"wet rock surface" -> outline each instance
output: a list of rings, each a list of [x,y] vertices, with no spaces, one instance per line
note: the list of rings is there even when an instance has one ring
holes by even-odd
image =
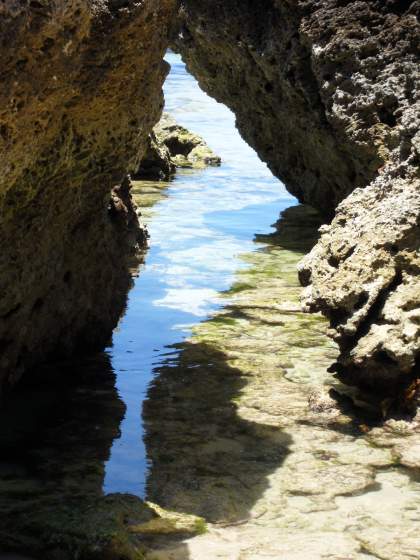
[[[14,383],[26,368],[42,361],[85,349],[104,347],[124,307],[130,282],[127,259],[138,246],[136,217],[125,193],[121,200],[121,183],[126,172],[134,169],[143,153],[148,134],[159,117],[163,105],[161,87],[168,68],[161,60],[167,45],[168,26],[173,19],[174,0],[127,2],[73,0],[69,2],[2,2],[0,9],[0,61],[2,88],[0,96],[0,200],[2,249],[0,259],[0,386]]]
[[[354,408],[350,400],[341,394],[342,384],[326,371],[336,358],[338,349],[327,337],[327,325],[320,315],[306,315],[299,310],[300,289],[296,271],[297,262],[316,240],[317,217],[313,211],[299,207],[285,212],[276,235],[257,238],[264,243],[259,251],[243,257],[250,267],[239,273],[236,284],[225,294],[227,304],[214,317],[196,326],[191,339],[177,346],[180,354],[169,357],[166,365],[158,368],[144,408],[147,436],[146,440],[151,466],[148,482],[149,498],[168,508],[201,516],[208,522],[206,534],[187,539],[163,537],[150,541],[146,558],[153,560],[200,560],[204,558],[259,560],[264,558],[358,560],[378,558],[412,560],[418,556],[420,519],[417,447],[420,435],[420,423],[403,420],[383,420],[374,412]],[[413,451],[403,459],[404,449]]]
[[[209,165],[220,165],[222,159],[217,156],[200,136],[189,131],[184,127],[180,125],[168,113],[164,113],[160,121],[154,128],[149,138],[147,150],[139,168],[133,176],[134,179],[159,180],[167,180],[176,172],[176,168],[192,168],[199,169]]]
[[[304,304],[307,310],[323,312],[331,321],[332,333],[340,346],[339,368],[348,382],[392,396],[398,387],[400,401],[406,400],[403,394],[419,375],[420,340],[418,318],[420,300],[419,271],[420,216],[419,155],[420,102],[419,97],[419,2],[313,0],[296,2],[267,0],[263,5],[235,0],[205,3],[195,0],[184,0],[182,4],[180,30],[176,46],[204,89],[235,111],[239,131],[296,197],[316,207],[330,220],[341,200],[334,220],[301,268],[301,279],[306,286]]]
[[[126,494],[103,495],[104,464],[113,441],[120,436],[120,423],[126,410],[114,386],[115,375],[106,354],[65,365],[63,372],[51,367],[42,370],[41,377],[25,377],[0,413],[0,559],[6,560],[11,552],[36,559],[64,559],[173,560],[290,558],[333,559],[367,560],[377,558],[413,560],[419,548],[420,504],[419,468],[420,421],[382,420],[373,409],[355,409],[339,381],[326,371],[336,358],[338,349],[327,336],[327,324],[321,316],[301,313],[296,264],[317,240],[319,217],[312,209],[298,207],[286,210],[274,236],[259,236],[260,250],[242,256],[249,267],[240,271],[233,286],[222,296],[223,307],[212,318],[195,326],[192,338],[168,350],[166,362],[157,368],[144,408],[147,453],[151,463],[147,481],[147,502]],[[135,183],[133,191],[143,202],[142,211],[149,219],[155,202],[165,196],[163,182]]]
[[[104,473],[103,462],[108,456],[110,445],[119,432],[119,425],[124,415],[125,406],[118,397],[114,385],[115,377],[107,356],[98,356],[89,360],[81,360],[70,365],[40,370],[24,380],[2,408],[0,437],[1,443],[0,467],[1,507],[0,551],[25,553],[34,557],[55,555],[61,549],[70,555],[79,553],[86,555],[102,542],[105,549],[110,543],[112,534],[118,523],[111,512],[98,514],[98,509],[110,506],[112,499],[101,503],[101,490]],[[95,528],[95,516],[98,524]]]

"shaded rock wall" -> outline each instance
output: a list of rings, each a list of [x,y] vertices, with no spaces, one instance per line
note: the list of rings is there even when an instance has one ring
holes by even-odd
[[[342,348],[341,367],[348,381],[389,391],[409,383],[419,368],[420,336],[419,233],[420,199],[419,176],[420,147],[419,26],[420,1],[282,0],[234,0],[222,1],[182,0],[180,33],[174,42],[192,72],[206,91],[235,111],[239,131],[299,200],[314,205],[329,219],[341,201],[335,220],[326,228],[320,241],[301,266],[301,279],[306,286],[304,304],[308,310],[324,312],[331,319],[332,333]]]
[[[204,89],[235,111],[240,132],[300,200],[312,204],[331,219],[338,204],[337,216],[301,267],[301,278],[306,287],[304,300],[307,310],[322,310],[331,320],[334,335],[342,349],[341,363],[349,381],[377,386],[377,379],[386,377],[388,389],[401,384],[401,373],[408,384],[419,365],[419,123],[419,1],[281,0],[183,0],[180,15],[180,34],[174,42]],[[0,384],[14,382],[24,369],[47,358],[105,344],[123,308],[130,281],[127,260],[142,240],[124,174],[138,168],[148,136],[162,109],[161,85],[167,71],[162,60],[177,0],[126,2],[115,0],[41,0],[37,2],[7,0],[0,5],[0,75],[3,87],[0,93],[0,238]]]
[[[14,382],[25,368],[48,357],[70,353],[76,349],[104,346],[123,309],[130,281],[126,258],[137,249],[140,238],[127,186],[118,187],[128,169],[134,169],[142,155],[149,132],[159,117],[163,104],[161,89],[167,70],[162,58],[167,45],[168,27],[173,19],[175,0],[120,1],[116,0],[41,0],[37,2],[7,0],[0,5],[0,159],[2,171],[0,178],[0,237],[3,243],[0,258],[0,384]]]

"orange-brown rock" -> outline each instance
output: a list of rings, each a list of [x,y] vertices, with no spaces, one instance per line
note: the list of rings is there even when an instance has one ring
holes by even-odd
[[[52,357],[62,356],[79,349],[102,347],[108,340],[124,306],[130,282],[127,258],[138,246],[137,224],[129,198],[125,193],[125,219],[120,219],[110,198],[112,188],[120,184],[127,172],[139,163],[149,132],[160,116],[163,103],[161,88],[167,69],[162,59],[167,46],[168,29],[173,19],[175,0],[92,0],[50,0],[24,1],[6,0],[0,4],[0,160],[2,172],[0,178],[0,237],[2,241],[0,259],[0,385],[13,383],[28,367]]]

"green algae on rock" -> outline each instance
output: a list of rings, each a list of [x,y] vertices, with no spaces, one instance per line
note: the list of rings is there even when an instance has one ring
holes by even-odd
[[[155,515],[139,524],[139,523],[130,525],[130,532],[139,535],[171,535],[175,534],[179,535],[186,534],[184,535],[204,534],[206,531],[206,524],[203,518],[197,516],[176,512],[166,510],[150,502],[145,503]]]
[[[340,385],[327,370],[337,357],[338,349],[327,336],[327,322],[319,315],[310,316],[301,312],[299,300],[300,287],[295,264],[317,239],[319,219],[311,209],[296,206],[285,212],[272,236],[258,236],[259,250],[242,256],[248,267],[238,272],[236,287],[222,294],[223,308],[212,317],[194,327],[191,338],[175,347],[179,355],[156,369],[156,377],[149,391],[143,414],[147,429],[146,444],[151,465],[147,486],[150,498],[169,509],[203,517],[208,525],[204,535],[181,540],[173,537],[151,539],[146,558],[152,560],[219,558],[223,560],[273,558],[302,559],[310,555],[313,560],[346,558],[369,560],[375,558],[367,551],[382,550],[380,536],[395,550],[401,544],[400,560],[411,560],[420,543],[419,537],[406,528],[420,522],[420,487],[415,477],[416,467],[411,465],[411,474],[399,466],[398,445],[404,445],[408,431],[413,443],[420,433],[420,423],[402,422],[389,439],[392,423],[382,424],[380,418],[355,410],[350,400],[339,396]],[[378,446],[382,436],[387,442]]]
[[[303,298],[306,311],[323,312],[331,322],[330,333],[341,349],[340,370],[345,380],[388,397],[398,392],[402,402],[406,389],[419,377],[420,365],[420,267],[420,193],[419,174],[420,152],[419,132],[420,124],[420,29],[418,1],[285,0],[216,0],[209,2],[182,0],[179,18],[179,34],[174,43],[187,65],[205,91],[230,107],[235,114],[239,131],[298,200],[314,206],[329,220],[338,212],[331,226],[325,228],[319,242],[301,265],[301,278],[306,287]],[[408,406],[416,409],[416,400]]]
[[[164,113],[161,119],[150,136],[147,150],[138,170],[133,176],[136,179],[169,179],[175,172],[177,168],[190,168],[199,169],[211,165],[220,165],[222,159],[217,156],[200,136],[189,131],[177,123],[168,113]]]

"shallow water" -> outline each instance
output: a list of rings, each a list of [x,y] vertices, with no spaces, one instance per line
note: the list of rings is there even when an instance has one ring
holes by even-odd
[[[297,205],[237,134],[232,114],[202,93],[174,54],[168,56],[174,67],[166,85],[167,107],[183,125],[204,136],[223,159],[223,166],[196,171],[182,170],[171,183],[137,182],[133,191],[151,233],[151,246],[130,294],[127,310],[114,335],[112,346],[98,355],[48,367],[24,380],[0,412],[0,553],[12,550],[40,558],[56,558],[55,543],[77,556],[81,542],[94,543],[106,533],[127,535],[120,518],[134,525],[146,507],[141,500],[114,492],[130,492],[182,516],[199,515],[206,520],[190,519],[191,530],[152,531],[141,533],[134,545],[148,543],[147,560],[259,560],[268,559],[303,560],[417,560],[420,546],[419,422],[383,421],[354,408],[328,370],[338,351],[326,334],[327,324],[320,316],[301,313],[296,263],[316,242],[318,219],[312,210]],[[288,207],[275,231],[269,226]]]
[[[155,369],[168,360],[168,353],[176,357],[176,351],[167,347],[183,340],[190,334],[191,326],[204,319],[221,305],[217,292],[230,288],[235,272],[245,264],[238,258],[241,253],[255,250],[261,245],[254,242],[255,234],[269,232],[280,211],[296,202],[240,137],[235,127],[233,113],[207,96],[188,73],[178,56],[170,54],[166,57],[173,67],[165,85],[166,109],[183,125],[202,136],[223,160],[222,166],[199,170],[180,170],[173,182],[165,185],[155,185],[155,203],[151,212],[144,212],[151,238],[150,249],[130,296],[127,311],[114,336],[113,345],[108,351],[117,377],[117,389],[127,408],[119,439],[114,442],[110,460],[106,463],[105,492],[128,492],[144,497],[147,469],[147,462],[143,439],[144,432],[141,417],[141,406]],[[146,182],[135,183],[136,200],[141,207],[148,203],[144,193],[153,190],[153,184]]]

